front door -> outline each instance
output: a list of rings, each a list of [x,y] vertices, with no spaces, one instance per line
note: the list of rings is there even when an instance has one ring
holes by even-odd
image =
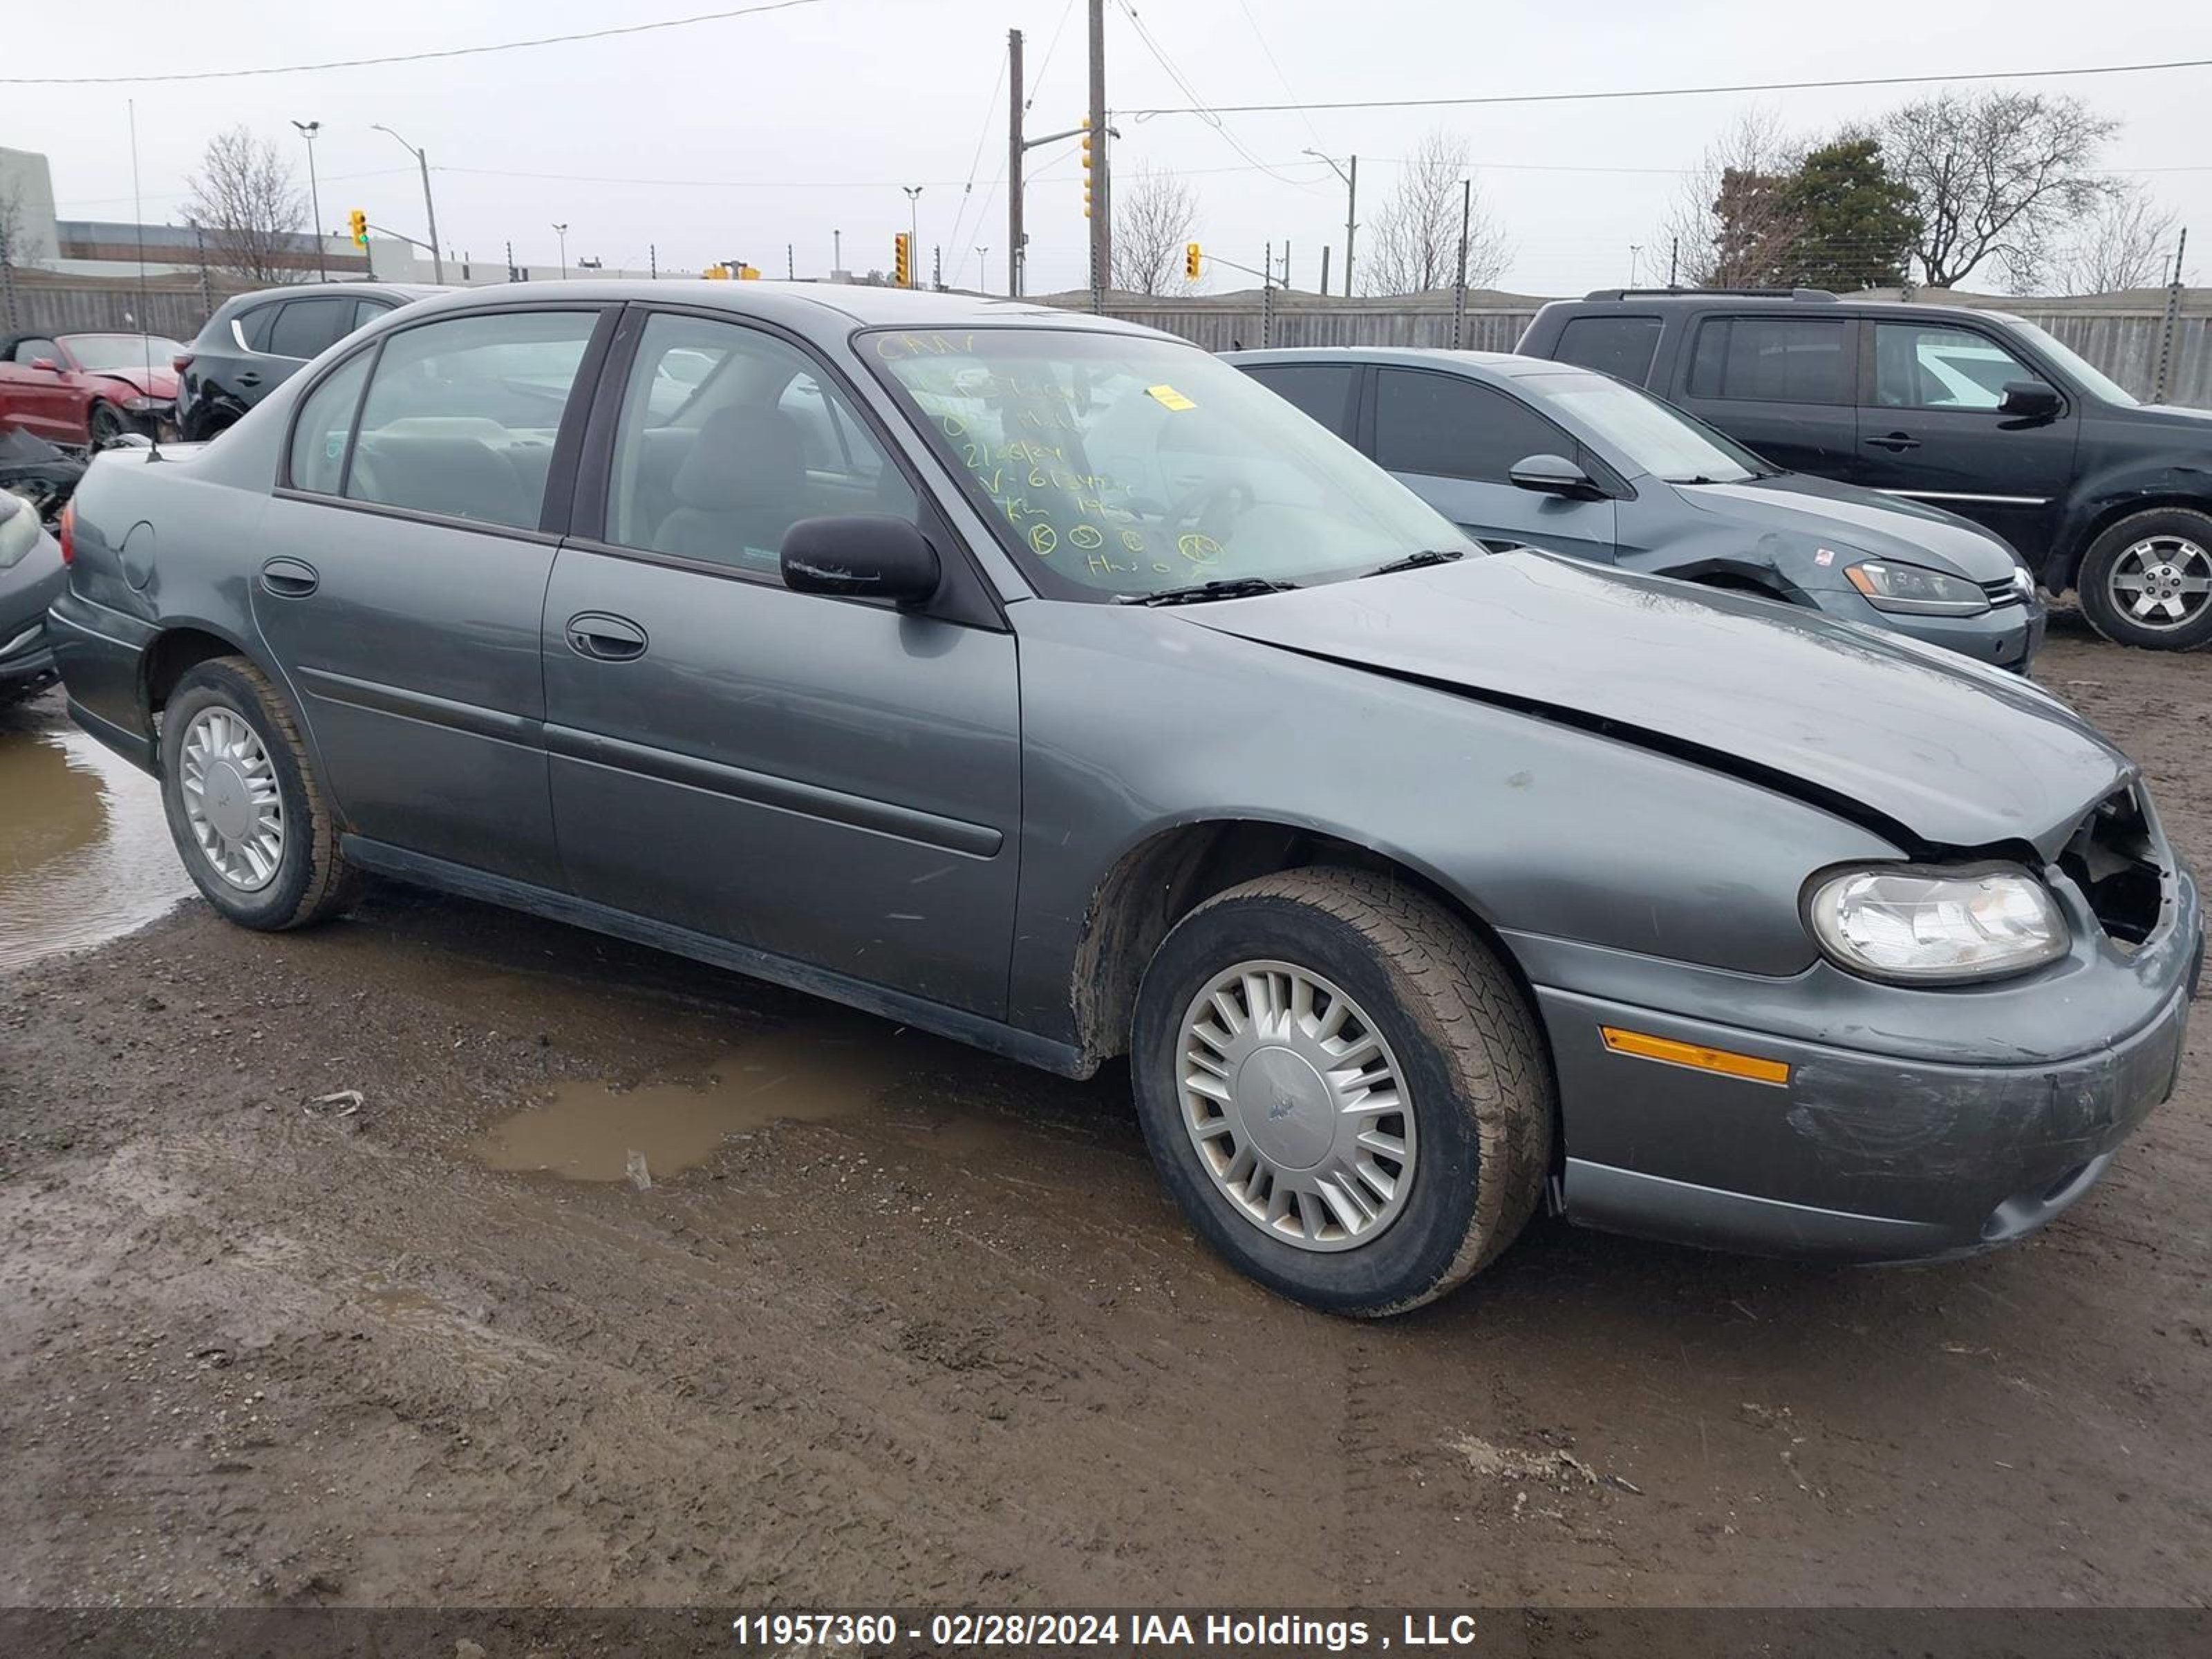
[[[52,442],[78,447],[87,442],[82,393],[72,388],[60,348],[52,338],[27,337],[19,341],[0,366],[0,420]],[[33,366],[41,362],[52,364],[51,368]]]
[[[2000,411],[2005,386],[2017,382],[2050,383],[1993,335],[1948,322],[1871,321],[1864,398],[1858,413],[1860,449],[1856,483],[1929,503],[1979,522],[2008,540],[2032,566],[2041,566],[2073,471],[2079,413],[2069,401],[2055,416],[2023,418]]]
[[[270,502],[252,596],[255,617],[276,659],[291,680],[346,828],[401,848],[540,885],[559,885],[541,726],[545,709],[538,639],[556,538],[542,530],[551,463],[573,387],[601,312],[584,308],[472,313],[392,332],[325,375],[302,401],[293,431],[286,484]]]
[[[777,552],[789,525],[808,516],[871,512],[917,519],[948,560],[963,556],[829,371],[785,338],[740,324],[675,313],[635,314],[635,343],[611,447],[598,537],[562,547],[545,604],[544,653],[552,799],[562,862],[580,896],[839,975],[995,1018],[1004,1012],[1021,814],[1016,642],[1010,634],[784,588]],[[580,489],[579,533],[593,527]]]
[[[1610,563],[1615,556],[1615,501],[1577,501],[1521,489],[1509,478],[1511,467],[1536,454],[1556,454],[1592,470],[1596,464],[1577,441],[1512,396],[1493,386],[1439,371],[1381,368],[1374,374],[1370,428],[1374,459],[1474,538],[1494,546],[1526,545]]]

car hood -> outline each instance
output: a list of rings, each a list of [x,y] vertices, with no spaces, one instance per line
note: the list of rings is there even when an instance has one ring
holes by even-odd
[[[1959,575],[1978,584],[2007,580],[2019,563],[2009,546],[1996,535],[1955,515],[1903,498],[1887,496],[1853,485],[1792,472],[1737,483],[1670,486],[1683,502],[1753,532],[1788,533],[1837,550],[1836,578],[1854,551],[1918,564]]]
[[[178,382],[173,368],[158,364],[150,368],[112,369],[90,372],[94,378],[130,386],[133,394],[173,401],[177,394]]]
[[[2052,857],[2088,809],[2135,775],[2133,763],[2065,707],[2035,686],[1936,648],[1802,610],[1526,550],[1177,611],[1190,623],[1227,635],[1562,720],[1795,793],[1874,826],[1910,850],[1963,851],[2024,840]]]

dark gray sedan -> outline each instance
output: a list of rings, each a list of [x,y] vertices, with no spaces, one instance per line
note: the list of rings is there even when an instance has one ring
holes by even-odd
[[[2130,762],[2058,703],[2015,678],[1806,611],[1532,551],[1489,556],[1372,464],[1229,367],[1164,335],[1043,307],[864,288],[572,282],[488,289],[411,305],[333,349],[204,450],[102,456],[79,491],[70,583],[50,623],[75,719],[161,779],[181,857],[210,902],[247,927],[289,929],[339,911],[371,871],[535,911],[753,973],[1079,1078],[1124,1054],[1163,1179],[1212,1246],[1273,1287],[1322,1309],[1378,1315],[1433,1298],[1494,1257],[1547,1200],[1574,1221],[1704,1243],[1862,1259],[1942,1255],[2017,1238],[2077,1200],[2172,1083],[2201,939],[2197,892]]]
[[[1365,452],[1469,534],[1497,544],[1528,544],[1633,569],[1759,595],[1904,635],[2018,672],[2027,669],[2046,621],[2032,574],[2000,537],[1951,513],[1842,483],[1784,471],[1644,390],[1584,368],[1500,354],[1432,349],[1306,349],[1229,354],[1226,358]]]
[[[0,489],[0,708],[27,698],[52,683],[56,672],[45,626],[46,611],[64,590],[64,573],[61,551],[28,501]]]

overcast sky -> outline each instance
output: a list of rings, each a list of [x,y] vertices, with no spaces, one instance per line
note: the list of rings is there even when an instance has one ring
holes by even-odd
[[[423,204],[410,157],[371,124],[383,121],[430,152],[442,240],[478,259],[553,266],[555,221],[568,223],[568,252],[641,268],[653,243],[665,269],[740,255],[780,276],[789,243],[800,276],[826,270],[839,229],[849,268],[885,267],[908,208],[901,185],[919,183],[921,244],[943,246],[946,278],[975,286],[986,246],[991,288],[1005,284],[1006,30],[1026,32],[1034,131],[1073,125],[1086,96],[1083,0],[823,0],[786,11],[619,39],[451,60],[190,84],[0,90],[0,144],[49,154],[61,217],[129,219],[132,185],[125,100],[135,96],[146,219],[174,222],[206,139],[234,123],[279,139],[306,174],[294,119],[318,119],[323,223],[337,228],[355,205],[377,222],[421,236]],[[1901,12],[1711,0],[1134,0],[1150,33],[1206,104],[1434,96],[2019,69],[2212,56],[2212,14],[2203,0],[2009,0],[2002,6],[1940,0]],[[1207,249],[1255,266],[1268,240],[1295,247],[1294,284],[1314,287],[1322,243],[1342,244],[1343,190],[1307,148],[1361,155],[1362,222],[1371,222],[1404,155],[1436,125],[1464,136],[1487,203],[1516,246],[1504,286],[1547,295],[1623,282],[1706,141],[1747,105],[1763,101],[1808,134],[1880,112],[1916,89],[1862,90],[1449,110],[1246,114],[1224,120],[1120,116],[1117,160],[1188,173]],[[233,0],[219,6],[13,0],[7,25],[7,73],[135,74],[237,68],[489,43],[714,9],[718,0],[378,0],[368,6]],[[2125,122],[2105,161],[2149,185],[2212,251],[2212,70],[2040,81]],[[1030,290],[1079,286],[1085,278],[1079,169],[1068,144],[1032,153]],[[1109,103],[1118,111],[1188,102],[1115,0],[1108,14]],[[1645,246],[1641,276],[1664,277],[1663,252]],[[1247,286],[1224,271],[1209,287]]]

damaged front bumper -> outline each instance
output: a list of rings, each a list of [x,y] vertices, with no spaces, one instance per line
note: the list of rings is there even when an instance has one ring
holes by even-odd
[[[1531,974],[1558,1068],[1565,1154],[1559,1198],[1568,1219],[1601,1229],[1750,1253],[1847,1261],[1904,1261],[1971,1253],[2012,1242],[2044,1224],[2091,1189],[2130,1133],[2173,1091],[2204,943],[2196,884],[2179,869],[2158,933],[2133,949],[2116,945],[2081,908],[2073,956],[2048,972],[1984,988],[1921,991],[1857,982],[1824,964],[1787,980],[1765,981],[1525,937],[1511,941]],[[1761,1080],[1622,1052],[1603,1036],[1607,1027],[1787,1066],[1786,1081]]]

